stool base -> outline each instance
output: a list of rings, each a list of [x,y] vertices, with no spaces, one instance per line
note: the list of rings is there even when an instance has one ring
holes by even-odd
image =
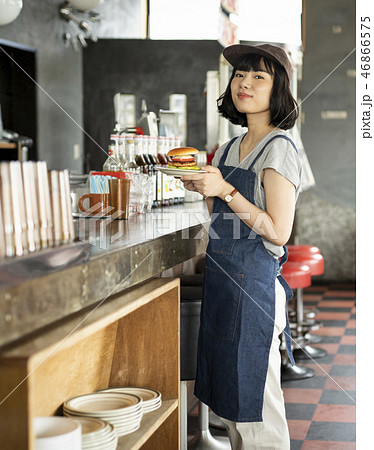
[[[301,348],[298,348],[293,350],[293,354],[295,361],[313,359],[326,357],[328,354],[326,350],[318,348],[315,348],[308,345],[305,346]]]
[[[209,429],[209,407],[200,401],[198,402],[199,412],[198,411],[199,419],[199,429],[195,435],[188,443],[188,450],[230,450],[231,448],[229,438],[224,436],[213,437]]]
[[[309,341],[310,344],[317,344],[322,342],[323,341],[323,337],[315,334],[310,333],[306,333],[305,336],[304,336],[307,341]]]
[[[231,446],[228,437],[221,436],[215,437],[212,436],[209,430],[199,431],[189,443],[188,441],[188,449],[191,450],[231,450]]]
[[[293,366],[289,363],[285,365],[282,365],[281,370],[281,379],[282,381],[286,381],[299,380],[312,377],[315,375],[315,371],[313,369],[305,367],[294,365],[296,366]]]
[[[212,411],[210,411],[209,414],[209,425],[215,428],[223,430],[226,430],[226,426],[225,425],[219,417],[219,416]]]

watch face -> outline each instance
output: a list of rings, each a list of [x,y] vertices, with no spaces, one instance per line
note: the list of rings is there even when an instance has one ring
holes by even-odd
[[[231,202],[231,201],[233,197],[229,194],[225,197],[225,201],[228,203]]]

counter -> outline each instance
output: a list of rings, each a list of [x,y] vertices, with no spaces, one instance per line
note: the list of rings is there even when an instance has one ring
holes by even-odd
[[[77,241],[73,244],[41,251],[27,256],[3,260],[0,264],[0,346],[5,346],[42,328],[98,303],[111,296],[160,274],[163,271],[200,254],[204,253],[207,243],[209,220],[209,214],[204,201],[155,209],[147,214],[133,216],[126,220],[119,220],[88,218],[75,218],[75,226]]]

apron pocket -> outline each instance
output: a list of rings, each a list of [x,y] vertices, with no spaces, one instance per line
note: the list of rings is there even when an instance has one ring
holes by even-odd
[[[204,299],[202,305],[202,326],[205,331],[216,336],[232,342],[234,339],[241,299],[242,285],[244,274],[238,274],[228,273],[219,269],[215,269],[205,266]]]

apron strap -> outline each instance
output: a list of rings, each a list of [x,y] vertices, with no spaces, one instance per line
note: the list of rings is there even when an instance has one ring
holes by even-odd
[[[249,170],[251,170],[258,159],[262,154],[267,146],[273,141],[276,139],[281,138],[288,140],[291,144],[297,153],[298,153],[298,151],[294,143],[288,136],[281,135],[277,135],[273,137],[267,142],[265,144],[261,150],[257,155],[251,164],[249,168]]]
[[[231,147],[234,142],[238,137],[237,135],[236,137],[232,138],[230,142],[228,143],[222,156],[219,162],[218,167],[219,168],[223,166],[224,166],[225,162],[227,158],[228,153]]]

